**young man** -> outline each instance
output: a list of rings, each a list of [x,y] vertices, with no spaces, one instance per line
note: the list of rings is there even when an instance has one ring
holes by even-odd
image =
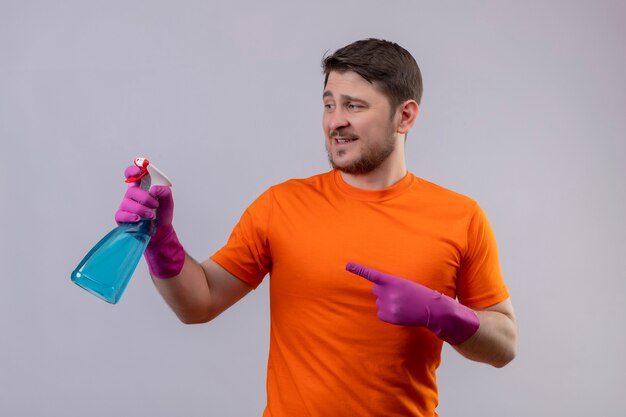
[[[507,289],[501,275],[495,240],[485,215],[475,201],[421,179],[406,171],[404,142],[417,117],[422,89],[420,70],[412,56],[397,44],[370,38],[341,48],[324,60],[323,123],[329,160],[334,170],[303,180],[291,180],[268,189],[245,211],[225,246],[201,264],[186,255],[172,226],[173,200],[168,187],[153,187],[150,194],[131,184],[116,216],[118,223],[152,217],[155,207],[157,230],[145,254],[156,287],[183,323],[208,322],[260,284],[268,272],[270,276],[271,329],[267,381],[267,405],[263,416],[434,416],[437,403],[436,373],[444,340],[467,358],[501,367],[514,358],[516,346],[516,324]],[[127,177],[135,173],[132,167],[126,170]]]

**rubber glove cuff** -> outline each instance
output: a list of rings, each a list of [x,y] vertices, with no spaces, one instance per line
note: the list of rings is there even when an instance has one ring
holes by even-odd
[[[186,257],[185,252],[177,237],[175,230],[170,223],[159,228],[156,233],[151,239],[144,253],[151,275],[157,278],[164,279],[170,278],[178,275],[181,271]]]
[[[426,307],[432,312],[427,327],[437,335],[441,339],[452,345],[459,345],[466,341],[477,332],[480,326],[480,322],[476,313],[471,309],[461,304],[452,298],[440,293],[433,291],[436,294],[432,302]],[[432,314],[433,310],[437,312],[437,315]]]

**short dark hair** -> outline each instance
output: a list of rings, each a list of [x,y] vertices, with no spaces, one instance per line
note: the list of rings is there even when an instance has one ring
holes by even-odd
[[[323,58],[322,65],[325,76],[324,87],[331,71],[343,72],[352,71],[379,88],[389,99],[392,109],[404,101],[412,99],[420,103],[423,90],[421,72],[413,56],[405,49],[395,43],[379,39],[371,38],[357,41],[337,50],[332,54]]]

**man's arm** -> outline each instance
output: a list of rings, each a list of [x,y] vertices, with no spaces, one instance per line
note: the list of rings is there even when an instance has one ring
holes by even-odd
[[[183,323],[189,324],[207,322],[214,318],[248,293],[253,289],[210,259],[201,264],[186,254],[178,239],[172,224],[174,208],[174,203],[170,186],[152,186],[149,193],[140,187],[140,180],[136,178],[141,172],[137,166],[130,166],[125,171],[126,180],[132,180],[114,217],[118,223],[136,222],[142,219],[154,219],[155,232],[147,246],[144,254],[154,283],[161,295]]]
[[[488,308],[476,311],[471,309],[452,298],[412,281],[349,262],[346,266],[347,270],[366,279],[374,284],[372,291],[377,298],[378,316],[381,320],[395,325],[424,326],[457,349],[462,355],[470,359],[487,363],[501,368],[514,358],[516,350],[516,337],[517,333],[513,308],[509,298]]]
[[[187,254],[183,266],[179,274],[166,280],[153,276],[153,281],[160,294],[181,321],[187,324],[194,324],[205,323],[216,317],[251,291],[252,287],[237,278],[212,260],[208,259],[201,264],[196,261]]]
[[[509,298],[488,308],[473,311],[478,315],[480,326],[477,332],[465,342],[459,345],[453,347],[462,355],[467,358],[472,360],[486,363],[499,368],[504,366],[515,358],[517,347],[517,327],[516,320],[512,304]]]

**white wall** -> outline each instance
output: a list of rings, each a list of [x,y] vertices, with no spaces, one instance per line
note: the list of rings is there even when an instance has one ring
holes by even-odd
[[[316,1],[52,1],[0,0],[0,386],[0,414],[8,416],[259,416],[264,406],[268,324],[267,283],[208,326],[183,326],[155,293],[142,261],[120,304],[111,307],[70,283],[69,274],[89,248],[114,225],[113,215],[124,192],[123,170],[135,156],[147,156],[173,178],[176,203],[175,225],[187,251],[202,260],[221,246],[244,208],[267,186],[294,177],[305,177],[328,169],[321,128],[322,54],[364,37],[380,37],[396,41],[413,53],[422,69],[425,86],[421,114],[408,142],[409,169],[415,174],[478,199],[487,213],[498,237],[502,264],[519,318],[520,346],[518,358],[504,370],[469,362],[446,347],[440,373],[440,415],[571,416],[618,416],[626,383],[625,269],[626,153],[625,3],[617,1]]]

